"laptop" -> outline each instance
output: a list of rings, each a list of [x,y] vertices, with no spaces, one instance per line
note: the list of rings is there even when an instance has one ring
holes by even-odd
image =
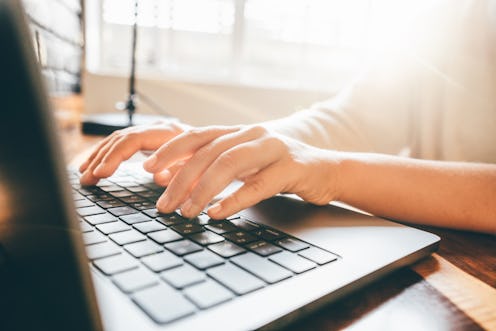
[[[37,64],[21,4],[15,0],[0,0],[0,67],[0,97],[2,104],[0,123],[0,330],[244,330],[280,328],[296,318],[338,299],[391,272],[427,256],[436,250],[440,239],[435,235],[393,222],[332,205],[317,207],[289,196],[275,196],[226,220],[211,220],[205,213],[192,220],[185,219],[178,213],[160,215],[154,208],[154,202],[164,189],[155,185],[144,171],[133,165],[125,165],[113,176],[92,187],[80,187],[77,172],[65,169],[53,118]]]

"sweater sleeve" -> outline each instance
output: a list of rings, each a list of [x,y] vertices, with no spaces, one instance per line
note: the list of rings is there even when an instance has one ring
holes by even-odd
[[[360,152],[375,152],[393,154],[404,153],[411,140],[411,129],[410,108],[411,92],[410,81],[408,77],[408,65],[403,61],[383,61],[384,65],[376,65],[347,88],[343,89],[337,96],[331,99],[314,105],[308,109],[297,112],[288,117],[267,123],[268,126],[283,134],[320,148]]]

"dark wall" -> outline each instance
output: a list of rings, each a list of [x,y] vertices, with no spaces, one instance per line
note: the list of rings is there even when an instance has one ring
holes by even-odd
[[[81,87],[81,74],[83,50],[82,5],[82,0],[22,0],[25,7],[30,24],[34,46],[39,59],[48,88],[53,95],[66,94],[72,92],[79,92]]]

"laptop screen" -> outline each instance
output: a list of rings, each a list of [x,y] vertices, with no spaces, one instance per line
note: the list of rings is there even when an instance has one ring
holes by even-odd
[[[0,285],[1,316],[0,329],[5,330],[28,329],[53,330],[88,330],[99,329],[99,321],[86,261],[84,255],[76,217],[73,211],[70,192],[66,184],[62,156],[56,142],[53,119],[49,110],[47,98],[34,57],[31,40],[21,6],[17,0],[0,0],[0,103],[1,107],[0,128]]]

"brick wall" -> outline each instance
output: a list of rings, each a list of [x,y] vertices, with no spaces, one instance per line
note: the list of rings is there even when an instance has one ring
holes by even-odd
[[[82,0],[22,0],[25,7],[30,24],[33,39],[34,47],[41,65],[43,74],[47,83],[48,88],[53,95],[67,94],[73,92],[79,92],[81,87],[81,72],[83,51],[82,16]]]

